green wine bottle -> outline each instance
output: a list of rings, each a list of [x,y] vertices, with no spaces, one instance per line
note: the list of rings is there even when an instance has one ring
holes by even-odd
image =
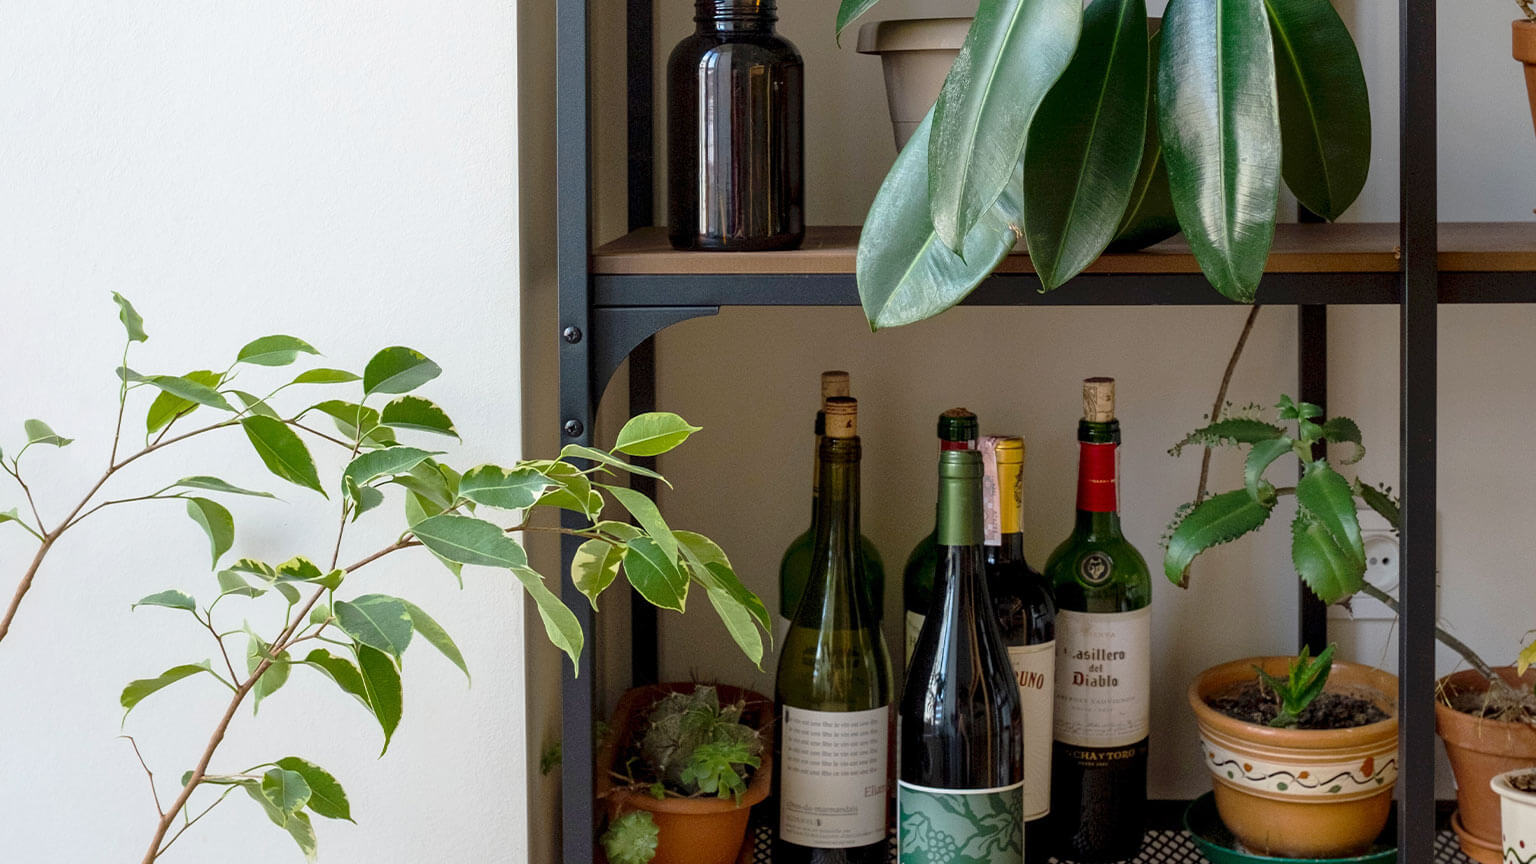
[[[897,817],[900,864],[1022,864],[1024,857],[1024,741],[1028,732],[1021,717],[1018,686],[988,590],[983,539],[981,455],[973,450],[940,453],[935,601],[923,625],[909,669],[900,714],[900,768]]]
[[[903,575],[903,601],[905,616],[905,661],[910,662],[923,621],[933,601],[933,589],[937,559],[936,527],[914,547],[905,564]],[[979,426],[976,415],[964,408],[955,408],[944,412],[938,419],[937,430],[941,452],[952,450],[976,450]]]
[[[987,436],[980,441],[984,478],[985,552],[987,581],[992,604],[1016,679],[1024,725],[1024,805],[1025,861],[1034,864],[1048,860],[1050,847],[1045,817],[1049,814],[1055,667],[1055,606],[1052,591],[1043,574],[1031,567],[1025,558],[1021,496],[1025,449],[1023,438]]]
[[[1116,861],[1136,856],[1142,841],[1146,809],[1150,679],[1151,582],[1145,561],[1123,536],[1118,511],[1117,462],[1120,428],[1114,412],[1114,380],[1092,377],[1083,383],[1084,417],[1079,425],[1080,459],[1076,520],[1073,532],[1051,555],[1045,571],[1055,591],[1057,652],[1050,834],[1057,839],[1059,856],[1082,862]]]
[[[849,397],[833,397],[825,403],[825,436],[821,444],[819,505],[812,573],[786,635],[777,670],[776,694],[779,716],[775,765],[780,812],[774,864],[885,864],[887,852],[887,814],[892,691],[891,668],[884,638],[864,590],[864,561],[859,552],[859,462],[862,449],[856,431],[857,402]]]
[[[816,525],[818,519],[820,447],[824,432],[824,410],[818,410],[815,422],[816,451],[814,451],[811,520],[810,527],[791,542],[782,557],[779,572],[779,615],[774,644],[781,644],[811,573]],[[883,619],[885,580],[883,560],[871,541],[860,535],[860,552],[864,560],[865,581],[871,607],[878,621]],[[849,373],[842,371],[824,371],[821,376],[822,404],[829,398],[850,396]]]

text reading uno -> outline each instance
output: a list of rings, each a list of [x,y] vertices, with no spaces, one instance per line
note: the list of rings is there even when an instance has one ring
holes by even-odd
[[[1102,585],[1109,581],[1113,571],[1113,560],[1109,555],[1101,551],[1094,551],[1083,557],[1079,563],[1079,574],[1082,580],[1089,585],[1096,586]]]

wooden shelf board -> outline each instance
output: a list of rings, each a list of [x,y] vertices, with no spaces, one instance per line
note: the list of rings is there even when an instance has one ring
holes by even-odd
[[[634,275],[853,274],[859,233],[858,226],[809,227],[802,248],[786,252],[693,252],[673,250],[662,227],[643,228],[602,246],[592,255],[592,272],[597,275]],[[1398,226],[1394,223],[1278,224],[1266,273],[1386,273],[1398,271]],[[1439,229],[1441,270],[1448,272],[1536,272],[1536,222],[1474,223],[1443,223]],[[1158,274],[1199,273],[1198,265],[1181,237],[1135,253],[1107,253],[1086,270],[1087,274]],[[1033,273],[1028,254],[1014,251],[997,269],[997,273]]]

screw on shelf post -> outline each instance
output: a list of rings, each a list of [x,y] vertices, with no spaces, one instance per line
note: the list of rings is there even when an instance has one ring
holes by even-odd
[[[581,436],[584,430],[584,425],[580,420],[574,419],[568,419],[563,426],[563,430],[567,437],[576,438]]]
[[[562,337],[566,343],[573,344],[579,343],[583,339],[583,334],[580,328],[575,326],[568,326],[562,332]]]

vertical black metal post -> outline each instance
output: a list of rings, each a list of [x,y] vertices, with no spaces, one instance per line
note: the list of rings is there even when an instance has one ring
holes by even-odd
[[[1434,0],[1400,0],[1400,128],[1401,132],[1400,217],[1402,264],[1401,330],[1401,472],[1400,693],[1399,861],[1403,864],[1432,864],[1435,828],[1434,761],[1434,685],[1436,598],[1436,469],[1438,280],[1437,269],[1437,140],[1436,7]]]
[[[654,223],[654,132],[653,39],[654,21],[652,0],[627,0],[627,69],[628,227],[632,231]],[[634,602],[631,606],[631,678],[635,686],[657,682],[659,673],[657,608],[647,603]],[[631,415],[656,410],[656,347],[654,338],[647,338],[629,355],[629,410]],[[656,481],[635,475],[630,481],[633,487],[654,500],[658,491]],[[634,460],[646,468],[656,469],[653,457]]]
[[[1319,305],[1298,306],[1298,378],[1299,400],[1327,407],[1327,307]],[[1299,645],[1307,647],[1315,657],[1327,644],[1327,606],[1303,583],[1299,584]],[[1317,444],[1314,448],[1313,458],[1319,458],[1325,449],[1325,445]]]
[[[594,417],[590,348],[589,209],[590,148],[588,98],[588,26],[586,0],[556,0],[556,167],[558,327],[560,378],[560,443],[590,444]],[[597,645],[586,644],[576,669],[562,672],[562,857],[567,864],[590,864],[594,859],[594,711],[596,688],[593,660]],[[562,598],[577,618],[583,632],[595,636],[590,605],[569,579],[560,579]],[[561,536],[561,573],[567,572],[579,538]],[[571,528],[585,527],[578,514],[562,511],[562,522]]]

